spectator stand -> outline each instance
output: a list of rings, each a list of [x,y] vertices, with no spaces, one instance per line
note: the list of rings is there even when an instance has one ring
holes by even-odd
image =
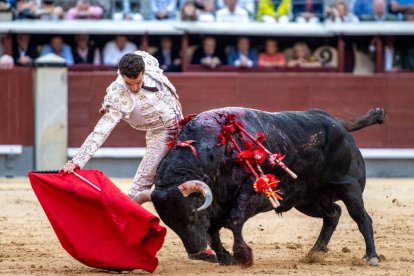
[[[320,23],[310,24],[306,23],[270,24],[255,22],[237,23],[223,23],[213,22],[209,23],[197,22],[163,21],[144,21],[140,22],[104,20],[64,20],[51,22],[38,20],[26,21],[16,21],[0,22],[0,34],[4,34],[3,41],[4,54],[11,54],[12,48],[13,34],[24,33],[32,34],[39,38],[53,34],[72,36],[76,34],[87,34],[92,35],[102,42],[110,40],[111,36],[119,34],[130,35],[136,42],[140,36],[141,49],[145,50],[157,44],[159,35],[173,36],[175,44],[179,43],[183,53],[187,53],[191,46],[200,43],[199,36],[208,35],[217,36],[231,42],[235,36],[248,36],[253,40],[253,44],[261,44],[266,37],[273,37],[279,40],[282,47],[292,46],[292,41],[299,40],[322,42],[328,41],[329,46],[337,47],[338,67],[334,70],[328,67],[326,71],[334,71],[345,72],[347,58],[346,51],[355,39],[379,37],[376,41],[376,72],[384,72],[384,50],[383,39],[388,36],[394,36],[398,39],[408,39],[414,36],[414,22],[366,22],[333,24],[335,23]],[[189,65],[189,55],[182,55],[182,71],[206,70]],[[228,71],[234,69],[223,66],[219,70]],[[274,71],[290,71],[291,69],[278,68]],[[264,71],[261,69],[253,68],[248,70]],[[299,71],[312,71],[311,68],[306,70],[300,69]],[[321,45],[316,43],[313,48]]]

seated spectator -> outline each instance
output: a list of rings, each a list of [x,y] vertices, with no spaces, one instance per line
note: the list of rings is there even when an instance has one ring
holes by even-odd
[[[71,47],[65,43],[64,42],[62,37],[60,36],[54,36],[50,39],[50,43],[46,45],[44,45],[41,51],[40,56],[43,56],[50,53],[53,53],[65,59],[67,65],[73,65],[74,63]]]
[[[259,0],[258,5],[256,16],[257,16],[257,21],[261,22],[272,23],[277,21],[283,23],[289,22],[289,16],[291,4],[291,0],[283,0],[279,1],[269,0]]]
[[[196,6],[197,10],[197,17],[198,21],[203,22],[213,22],[215,21],[215,17],[216,5],[215,0],[195,0],[194,2]]]
[[[180,13],[180,17],[182,21],[197,21],[197,9],[194,2],[190,0],[187,0],[183,5],[181,8]]]
[[[197,48],[194,52],[193,56],[192,57],[191,64],[200,64],[208,67],[213,69],[220,65],[224,63],[224,58],[222,54],[220,54],[216,46],[216,40],[214,37],[208,36],[203,39],[202,47]]]
[[[255,16],[256,10],[256,4],[257,0],[237,0],[237,6],[247,11],[249,16],[249,18],[253,18]],[[226,0],[217,0],[217,5],[218,9],[221,9],[225,7],[226,5]]]
[[[112,18],[115,20],[126,20],[141,21],[145,18],[137,11],[141,8],[137,5],[132,6],[130,0],[122,0],[122,6],[121,11],[118,11],[113,14]]]
[[[123,35],[118,35],[114,40],[107,43],[104,48],[103,53],[103,63],[106,65],[110,65],[117,66],[122,56],[128,53],[131,53],[137,51],[137,46],[133,43],[129,41],[128,40],[127,36]]]
[[[75,7],[70,8],[66,14],[66,18],[71,20],[76,19],[101,19],[103,16],[103,9],[99,6],[92,6],[90,0],[78,0]]]
[[[330,12],[326,20],[328,22],[340,23],[345,22],[359,22],[359,18],[355,15],[351,13],[350,14],[348,10],[348,6],[345,2],[341,1],[338,1],[330,10]]]
[[[4,12],[11,11],[12,11],[12,10],[14,6],[14,1],[8,0],[1,0],[0,3],[0,11]]]
[[[324,10],[323,0],[307,0],[305,1],[293,1],[292,4],[292,8],[294,17],[296,22],[303,23],[307,22],[310,23],[315,23],[319,22],[323,20],[323,8]]]
[[[256,16],[256,20],[260,22],[273,23],[277,21],[275,5],[273,0],[259,0],[258,2],[258,6]]]
[[[64,16],[64,11],[62,7],[55,4],[55,1],[51,0],[43,0],[40,8],[37,12],[40,19],[49,20],[55,20],[62,19]]]
[[[320,67],[322,66],[321,62],[317,60],[314,56],[312,56],[309,48],[306,43],[300,42],[299,42],[294,45],[291,59],[288,61],[287,65],[290,67],[302,67],[307,68],[316,67]]]
[[[174,19],[176,18],[177,8],[177,0],[152,0],[151,2],[152,6],[152,10],[156,19],[159,20]]]
[[[13,58],[9,55],[2,55],[0,58],[0,69],[10,69],[14,67],[14,63]]]
[[[237,45],[237,49],[232,48],[229,53],[228,56],[227,60],[229,65],[232,65],[238,67],[252,67],[256,65],[258,60],[258,55],[256,50],[250,48],[250,40],[246,37],[240,37],[238,40]]]
[[[30,40],[31,38],[29,34],[18,34],[16,38],[16,44],[14,48],[13,54],[14,62],[17,65],[23,66],[27,66],[31,65],[33,60],[38,56],[36,49],[33,45],[30,44]]]
[[[172,39],[169,37],[165,36],[161,38],[160,48],[154,55],[154,56],[158,61],[161,69],[168,72],[176,72],[180,71],[181,67],[181,60],[178,49],[173,49],[172,44]]]
[[[283,53],[278,52],[278,44],[277,40],[273,39],[267,39],[265,43],[265,52],[259,54],[258,63],[259,66],[266,67],[271,67],[284,66],[286,65],[286,61]]]
[[[216,15],[216,21],[219,22],[249,22],[249,15],[247,10],[242,8],[241,7],[237,5],[237,0],[224,0],[224,2],[226,6],[224,8],[217,10]]]
[[[100,65],[101,63],[100,51],[99,50],[90,40],[90,39],[89,35],[84,34],[80,34],[75,36],[75,39],[76,45],[72,50],[72,52],[74,59],[75,64],[89,64]]]
[[[391,0],[390,7],[391,11],[395,13],[399,13],[402,14],[405,21],[414,21],[414,0]]]
[[[384,71],[387,72],[396,72],[401,70],[403,66],[402,63],[402,55],[400,51],[395,47],[395,38],[392,36],[388,36],[385,38],[384,47]],[[376,47],[378,38],[373,38],[375,39],[372,39],[370,44],[369,49],[371,55],[375,60]]]
[[[17,0],[16,7],[17,19],[33,19],[37,18],[38,14],[38,7],[36,4],[35,0]]]
[[[353,4],[353,13],[360,18],[373,14],[373,0],[355,0],[355,2]]]
[[[366,21],[375,21],[379,22],[384,21],[396,21],[399,19],[395,15],[388,13],[387,7],[386,0],[372,0],[373,4],[373,12],[372,14],[364,15],[361,16],[361,20]]]

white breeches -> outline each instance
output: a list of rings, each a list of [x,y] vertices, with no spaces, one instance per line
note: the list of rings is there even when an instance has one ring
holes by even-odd
[[[134,178],[132,186],[128,193],[129,197],[133,198],[141,191],[150,189],[154,183],[155,176],[157,168],[161,161],[168,152],[168,144],[175,136],[178,132],[178,126],[175,126],[171,128],[165,128],[147,131],[146,136],[146,151],[144,156],[138,168]]]

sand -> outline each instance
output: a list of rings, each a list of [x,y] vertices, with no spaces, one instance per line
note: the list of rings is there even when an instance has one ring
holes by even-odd
[[[158,255],[160,263],[154,275],[342,275],[414,275],[414,179],[368,179],[367,186],[364,196],[367,211],[373,219],[377,251],[382,261],[379,267],[368,267],[361,259],[365,251],[365,245],[361,234],[341,202],[342,216],[329,246],[329,252],[310,258],[307,254],[319,234],[322,223],[321,219],[310,218],[294,210],[279,216],[272,212],[260,214],[248,221],[244,229],[244,237],[253,250],[255,261],[253,266],[247,269],[237,266],[221,266],[200,261],[189,260],[180,240],[172,231],[168,231],[164,245]],[[32,190],[27,178],[18,179],[0,179],[0,275],[110,275],[114,273],[87,267],[75,260],[62,248]],[[232,245],[232,236],[228,230],[222,230],[224,246],[231,251]],[[122,190],[127,191],[130,180],[124,179],[112,179]],[[150,274],[141,270],[135,270],[129,275],[145,275]],[[146,203],[144,207],[154,213],[151,203]]]

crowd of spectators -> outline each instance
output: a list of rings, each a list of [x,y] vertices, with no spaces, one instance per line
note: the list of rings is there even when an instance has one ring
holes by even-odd
[[[50,20],[67,19],[95,19],[110,18],[116,20],[175,20],[213,22],[243,22],[256,21],[268,23],[273,22],[306,22],[311,23],[327,21],[336,23],[343,22],[405,20],[414,21],[414,0],[73,0],[65,1],[43,0],[0,0],[0,11],[13,10],[16,19],[46,19]]]
[[[277,67],[316,67],[329,66],[324,60],[313,55],[306,43],[299,42],[281,51],[276,38],[268,38],[253,46],[249,37],[238,37],[233,45],[218,45],[217,40],[214,36],[206,36],[201,39],[199,46],[193,45],[189,47],[187,55],[189,64],[200,65],[212,69],[224,65],[236,68],[264,67],[268,68]],[[16,34],[13,45],[13,59],[15,65],[24,66],[30,66],[37,57],[52,53],[61,57],[65,60],[67,65],[82,64],[116,66],[124,54],[136,51],[140,47],[125,35],[118,35],[101,45],[95,42],[88,34],[78,34],[65,41],[68,36],[54,35],[50,36],[46,44],[38,44],[32,43],[31,34]],[[157,45],[151,46],[149,50],[158,60],[161,68],[165,71],[176,72],[181,71],[182,61],[182,50],[174,45],[181,45],[173,42],[173,38],[168,36],[161,36]]]
[[[12,11],[16,20],[32,19],[53,20],[67,19],[72,20],[111,18],[116,21],[123,20],[141,21],[146,20],[172,20],[214,22],[228,22],[232,23],[257,21],[267,24],[293,22],[309,23],[324,22],[335,24],[343,22],[414,20],[414,0],[150,0],[76,0],[64,1],[42,0],[0,0],[0,11]],[[300,67],[309,68],[330,66],[329,62],[314,53],[304,41],[298,41],[280,50],[278,40],[273,38],[265,39],[258,45],[252,45],[249,37],[240,37],[233,43],[226,45],[217,45],[216,37],[206,36],[200,42],[199,47],[194,47],[188,57],[191,64],[198,64],[213,69],[223,65],[238,67]],[[53,35],[46,44],[33,45],[29,34],[17,34],[14,41],[13,60],[16,65],[30,65],[33,59],[46,54],[54,53],[65,59],[67,64],[86,64],[115,66],[125,53],[134,52],[140,47],[125,35],[117,35],[113,40],[97,43],[87,35],[75,35],[68,43],[63,36]],[[182,53],[170,37],[165,36],[161,38],[152,53],[159,61],[161,68],[166,71],[181,71]],[[386,71],[392,71],[405,66],[399,65],[400,54],[393,38],[387,38],[384,42],[384,65]],[[376,41],[372,40],[366,51],[374,57]],[[413,64],[407,67],[414,70],[414,50],[408,58]]]
[[[285,44],[282,50],[279,46],[279,41],[275,38],[264,38],[253,44],[250,38],[243,36],[236,38],[233,43],[218,43],[217,38],[213,36],[205,36],[200,40],[199,45],[190,45],[186,53],[189,64],[196,65],[213,70],[223,66],[227,68],[266,68],[266,70],[274,68],[335,68],[337,64],[337,51],[334,47],[327,45],[318,46],[312,50],[305,41],[296,41],[289,45]],[[86,34],[79,34],[71,36],[51,35],[46,43],[40,44],[32,43],[32,37],[28,34],[18,34],[14,37],[12,62],[18,66],[30,66],[37,57],[52,53],[61,57],[65,60],[67,65],[93,65],[116,66],[123,55],[143,48],[132,40],[133,36],[120,35],[107,39],[102,45]],[[182,49],[178,48],[177,38],[166,36],[160,36],[156,45],[151,45],[146,49],[158,59],[161,68],[167,72],[180,72],[182,67]],[[403,69],[414,70],[414,47],[408,46],[404,54],[396,45],[394,36],[388,36],[383,39],[384,51],[384,71],[399,71]],[[367,47],[366,52],[375,60],[376,47],[378,38],[374,38]]]

